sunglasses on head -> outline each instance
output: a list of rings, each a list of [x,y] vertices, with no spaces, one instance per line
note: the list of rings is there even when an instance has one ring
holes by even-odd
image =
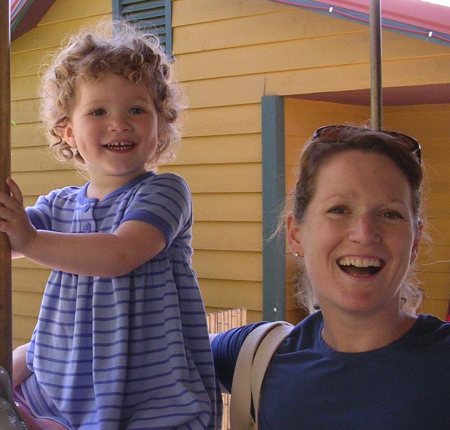
[[[381,130],[377,132],[383,133],[395,139],[395,141],[416,157],[418,162],[421,163],[421,147],[419,143],[415,138],[405,134],[399,132],[387,130]],[[361,130],[374,131],[370,129],[363,129],[356,127],[345,125],[329,125],[318,128],[313,134],[313,138],[317,138],[324,137],[333,138],[333,134],[342,130],[349,129],[349,130],[353,129],[361,131]]]

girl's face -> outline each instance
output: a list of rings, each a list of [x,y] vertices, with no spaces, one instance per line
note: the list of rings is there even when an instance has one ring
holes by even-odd
[[[110,74],[105,74],[96,79],[84,80],[80,79],[77,84],[70,117],[64,129],[64,138],[72,148],[76,149],[84,159],[86,169],[90,176],[92,183],[104,183],[113,182],[117,186],[124,185],[144,172],[146,163],[150,161],[155,154],[158,141],[158,117],[152,97],[144,82],[134,83],[121,76]]]
[[[291,216],[288,220],[288,237],[292,251],[300,254],[304,259],[306,269],[321,308],[325,313],[329,310],[360,314],[385,312],[399,314],[399,290],[411,263],[416,255],[419,238],[417,223],[412,207],[412,191],[406,177],[393,161],[381,154],[350,150],[333,156],[321,167],[315,181],[315,193],[306,210],[304,218],[299,224]]]

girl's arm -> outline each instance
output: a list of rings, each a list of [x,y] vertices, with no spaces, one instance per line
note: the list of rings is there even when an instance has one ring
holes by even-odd
[[[15,388],[28,378],[32,373],[28,368],[26,362],[26,356],[29,346],[29,342],[16,348],[13,352],[13,359],[12,382],[12,387]]]
[[[7,183],[11,192],[11,196],[0,192],[0,230],[7,234],[14,253],[21,254],[33,261],[61,271],[85,275],[111,277],[125,275],[152,258],[165,248],[165,238],[161,231],[155,227],[142,221],[128,221],[124,223],[113,233],[61,233],[35,229],[31,223],[23,207],[23,197],[17,185],[9,177]]]

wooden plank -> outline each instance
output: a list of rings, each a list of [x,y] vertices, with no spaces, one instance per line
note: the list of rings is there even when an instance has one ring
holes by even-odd
[[[60,44],[54,46],[42,48],[42,49],[30,51],[24,51],[20,52],[15,49],[16,41],[21,38],[15,40],[12,44],[13,48],[11,70],[12,77],[17,78],[38,75],[43,65],[48,63],[48,60]]]
[[[38,147],[47,146],[47,142],[43,134],[40,130],[38,123],[27,123],[23,124],[17,124],[11,128],[12,136],[12,148],[25,147]]]
[[[262,249],[262,228],[261,223],[255,222],[208,222],[196,221],[193,226],[193,245],[196,250],[218,250],[241,251],[251,251],[260,252]]]
[[[60,0],[55,2],[41,20],[39,24],[41,25],[45,25],[88,17],[102,17],[112,13],[112,4],[111,0],[66,0],[62,1]]]
[[[13,334],[13,342],[14,348],[18,346],[29,342],[35,326],[37,321],[37,318],[33,316],[26,316],[14,315]]]
[[[450,245],[450,212],[448,217],[435,217],[431,218],[429,217],[425,220],[426,228],[427,233],[431,235],[432,239],[432,244],[441,245]],[[448,206],[448,199],[447,204]]]
[[[423,283],[422,287],[425,293],[426,297],[430,299],[450,300],[450,273],[423,273],[420,277],[421,282]]]
[[[237,163],[257,163],[261,162],[261,136],[258,132],[253,134],[198,137],[187,137],[183,139],[176,153],[176,158],[172,165],[220,164]]]
[[[86,181],[77,172],[69,170],[63,170],[59,171],[49,171],[35,172],[31,174],[27,173],[18,172],[14,175],[17,182],[25,195],[31,195],[35,196],[48,194],[51,190],[71,185],[81,185]]]
[[[198,136],[234,135],[239,134],[252,134],[261,132],[261,116],[259,104],[249,104],[251,105],[221,107],[206,109],[192,109],[186,112],[183,119],[185,126],[182,134],[187,137]]]
[[[169,171],[173,171],[181,175],[187,182],[194,193],[205,193],[240,192],[244,193],[261,192],[261,168],[259,163],[242,163],[240,164],[226,164],[185,166],[179,165],[174,168],[171,166],[162,166],[159,170],[160,172]]]
[[[32,316],[37,317],[39,313],[40,306],[42,298],[41,294],[26,292],[27,293],[19,292],[15,291],[13,297],[13,311],[14,315],[28,316]]]
[[[225,0],[186,0],[182,1],[173,1],[173,27],[211,21],[216,21],[250,15],[269,13],[280,11],[284,11],[286,7],[267,0],[259,1]]]
[[[98,16],[80,18],[79,19],[53,23],[50,25],[41,25],[32,29],[25,33],[14,42],[13,48],[15,53],[22,52],[59,47],[62,41],[67,40],[67,36],[76,32],[85,27],[98,25],[102,21],[111,21],[111,15],[107,13],[106,14]]]
[[[74,170],[73,166],[69,163],[62,163],[54,157],[53,152],[46,146],[33,146],[29,147],[12,148],[12,168],[13,172],[53,171],[70,170]]]
[[[11,80],[11,100],[13,101],[33,99],[39,97],[39,89],[40,81],[37,75],[29,75],[31,76],[16,77]]]
[[[260,103],[261,98],[264,93],[265,87],[265,77],[262,73],[252,75],[224,77],[218,77],[214,79],[206,79],[189,81],[183,83],[183,88],[186,93],[190,108],[217,107],[231,105],[236,105]]]
[[[11,104],[11,115],[15,122],[19,124],[22,123],[35,123],[39,121],[39,103],[38,99],[31,99],[27,100],[23,100],[13,101]]]
[[[369,65],[369,59],[367,51],[367,33],[352,33],[336,36],[297,40],[290,40],[274,44],[263,44],[177,55],[177,76],[183,81],[251,74],[331,67],[361,64]],[[383,67],[389,68],[391,63],[400,63],[419,60],[434,64],[435,72],[444,77],[445,73],[436,69],[450,62],[450,57],[442,51],[443,47],[433,48],[425,53],[417,49],[415,43],[405,43],[403,38],[404,49],[395,51],[390,48],[386,48]],[[401,74],[414,78],[414,70],[403,70]],[[399,77],[397,86],[406,85]],[[426,82],[430,84],[429,79],[421,80],[420,83]],[[448,82],[448,72],[446,77],[442,82]],[[274,52],[276,52],[277,61],[274,61]],[[414,58],[420,54],[419,58]]]
[[[266,75],[266,92],[271,93],[297,95],[320,92],[348,90],[367,88],[370,77],[367,64],[354,64],[299,70],[295,70],[271,73]],[[427,58],[411,59],[395,62],[385,63],[383,73],[384,87],[391,87],[421,85],[425,82],[430,84],[448,82],[450,67],[450,57],[444,57],[439,61]],[[410,73],[411,69],[416,71],[415,75]]]
[[[174,29],[175,48],[174,52],[176,55],[194,52],[208,51],[243,46],[277,43],[281,41],[320,37],[326,37],[357,32],[368,33],[367,26],[322,15],[301,9],[286,9],[278,13],[262,14],[247,16],[238,16],[234,18],[199,23],[195,26],[191,25],[178,27]],[[445,51],[443,46],[441,52]]]
[[[225,193],[223,194],[194,194],[193,198],[194,212],[194,221],[239,221],[262,222],[262,202],[260,193]]]
[[[19,292],[26,293],[24,292],[37,293],[42,296],[50,273],[50,269],[38,268],[21,268],[16,265],[14,265],[12,276],[13,284],[13,289],[14,293]]]
[[[261,254],[257,252],[242,252],[220,251],[208,251],[198,250],[194,253],[193,264],[199,278],[217,279],[226,280],[257,281],[262,281],[262,271]]]
[[[253,310],[262,310],[262,290],[261,283],[257,282],[242,281],[236,280],[222,280],[201,278],[199,282],[203,298],[208,307],[223,308],[229,308],[244,307]]]

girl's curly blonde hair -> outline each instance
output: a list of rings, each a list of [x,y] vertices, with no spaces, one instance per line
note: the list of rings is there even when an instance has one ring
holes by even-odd
[[[158,115],[159,132],[158,137],[158,145],[155,155],[148,163],[154,168],[162,156],[170,159],[173,155],[173,148],[180,138],[180,131],[178,127],[177,120],[184,107],[181,99],[182,95],[179,85],[173,80],[171,63],[161,47],[159,40],[155,35],[138,30],[129,24],[122,22],[115,22],[111,32],[111,25],[102,25],[94,29],[86,29],[70,37],[69,42],[57,52],[51,64],[43,74],[41,92],[41,118],[50,142],[50,147],[60,161],[74,160],[83,166],[84,162],[80,154],[74,152],[63,138],[64,127],[69,119],[77,85],[79,79],[95,79],[104,74],[110,73],[122,76],[132,82],[145,82],[152,96]]]

